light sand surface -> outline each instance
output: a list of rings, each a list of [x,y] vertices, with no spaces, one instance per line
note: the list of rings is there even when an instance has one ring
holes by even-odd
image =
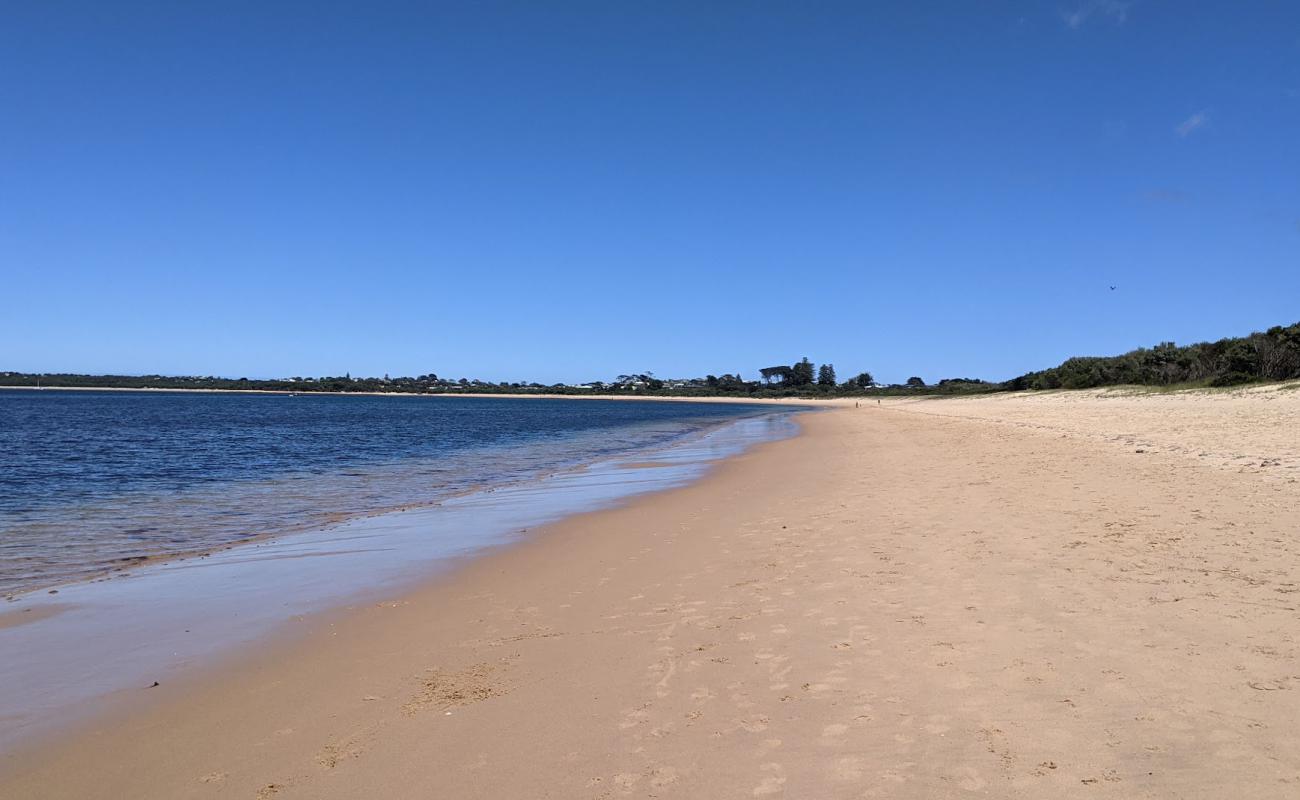
[[[1300,796],[1300,553],[1300,486],[1284,472],[1195,455],[1201,451],[1266,458],[1297,452],[1297,429],[1274,416],[1296,413],[1296,398],[1159,396],[1125,399],[1062,394],[872,405],[804,416],[805,434],[732,459],[699,484],[556,525],[526,543],[472,563],[450,578],[390,602],[304,621],[287,641],[189,682],[139,691],[138,708],[38,750],[5,758],[0,796],[20,798],[309,798],[930,797],[1199,798]]]
[[[1244,471],[1257,471],[1271,478],[1300,478],[1300,382],[1254,386],[1230,391],[1208,390],[1159,393],[1130,388],[1070,392],[1008,393],[949,399],[928,399],[893,401],[900,407],[919,412],[997,422],[1018,427],[1115,443],[1150,453],[1161,452],[1197,459],[1207,464]]]

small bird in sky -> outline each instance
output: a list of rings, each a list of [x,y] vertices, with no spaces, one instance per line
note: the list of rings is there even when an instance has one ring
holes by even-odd
[[[1118,288],[1114,285],[1112,285],[1109,287],[1111,291],[1114,291]]]

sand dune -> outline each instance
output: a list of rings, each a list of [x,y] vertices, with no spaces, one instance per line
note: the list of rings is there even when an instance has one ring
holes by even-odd
[[[100,720],[91,729],[4,760],[4,797],[273,798],[968,797],[1288,797],[1300,794],[1300,670],[1296,663],[1300,608],[1298,392],[1219,395],[1060,394],[870,405],[805,416],[806,434],[733,459],[700,484],[559,524],[525,544],[470,564],[450,578],[376,606],[310,619],[284,640],[185,683],[142,692],[137,709]]]

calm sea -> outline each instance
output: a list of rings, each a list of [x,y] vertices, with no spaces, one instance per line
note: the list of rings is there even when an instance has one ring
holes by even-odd
[[[616,455],[650,451],[743,417],[772,413],[771,409],[739,404],[691,404],[627,401],[41,391],[0,391],[0,595],[82,579],[128,566],[142,557],[200,552],[260,536],[323,528],[348,518],[415,505],[428,505],[471,489],[509,484]]]

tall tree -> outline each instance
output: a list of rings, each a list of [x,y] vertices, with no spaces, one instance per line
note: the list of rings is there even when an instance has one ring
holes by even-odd
[[[828,363],[821,366],[818,372],[817,383],[822,386],[832,387],[836,385],[836,375],[833,365]]]
[[[814,380],[814,366],[806,356],[791,368],[791,374],[789,380],[790,384],[797,387],[811,385]]]
[[[872,387],[874,384],[874,377],[868,372],[862,372],[850,381],[851,384],[861,389],[866,389]]]
[[[790,382],[791,376],[791,369],[789,366],[779,365],[760,369],[760,374],[765,383],[770,384],[774,377],[779,377],[784,384]]]

